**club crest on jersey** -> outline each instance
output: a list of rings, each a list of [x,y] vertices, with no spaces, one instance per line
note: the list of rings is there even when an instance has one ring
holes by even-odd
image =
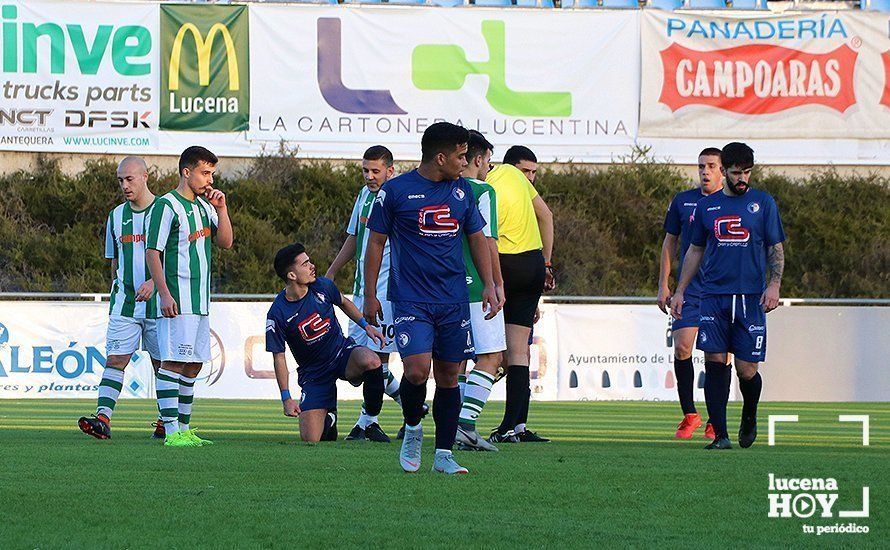
[[[322,338],[329,331],[331,326],[331,322],[329,318],[322,318],[316,311],[314,313],[302,321],[298,325],[298,329],[303,340],[308,344],[315,342]]]
[[[759,203],[755,202],[752,202],[747,205],[747,210],[752,214],[756,214],[760,209],[761,208]]]
[[[455,187],[453,191],[453,196],[458,199],[462,201],[465,197],[466,195],[464,190],[458,187]]]
[[[315,292],[316,301],[320,304],[324,304],[326,300],[326,298],[324,294],[319,292]]]
[[[403,332],[398,335],[399,343],[399,345],[403,348],[407,346],[410,340],[410,338],[408,334]]]
[[[420,233],[425,236],[442,237],[453,236],[458,233],[460,226],[458,220],[451,217],[451,212],[450,205],[435,205],[422,207],[419,211],[418,221]]]
[[[736,215],[727,215],[716,218],[714,222],[714,234],[718,241],[722,243],[746,243],[750,238],[750,232],[741,225],[742,220],[740,216]]]

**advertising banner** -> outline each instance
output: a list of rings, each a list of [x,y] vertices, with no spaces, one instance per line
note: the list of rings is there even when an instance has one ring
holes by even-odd
[[[558,400],[677,400],[677,394],[673,363],[673,342],[668,317],[652,305],[572,305],[559,307],[556,312],[556,328],[559,335],[559,361]],[[702,353],[695,349],[693,356],[695,375],[694,397],[698,401],[704,400],[704,361]]]
[[[890,91],[887,74],[890,45],[886,30],[887,16],[853,11],[777,15],[768,14],[723,16],[644,10],[642,21],[642,79],[640,135],[649,137],[749,139],[762,138],[838,139],[843,138],[890,138]]]
[[[0,398],[87,398],[95,400],[105,363],[105,342],[108,313],[108,303],[48,303],[22,301],[18,302],[0,302]],[[138,351],[127,369],[121,395],[125,397],[149,398],[154,395],[153,369],[148,354]]]
[[[149,153],[157,150],[158,102],[158,70],[157,55],[158,5],[150,3],[85,3],[1,0],[0,7],[1,22],[0,43],[3,79],[0,106],[0,150],[32,151]]]
[[[540,321],[534,327],[530,370],[532,400],[677,400],[673,369],[672,338],[667,317],[653,305],[608,305],[542,304]],[[886,401],[890,395],[890,380],[882,370],[890,353],[890,340],[881,337],[890,331],[890,307],[790,307],[769,314],[769,344],[767,361],[762,365],[765,401]],[[0,398],[95,398],[105,361],[105,343],[108,303],[4,301],[0,303]],[[211,307],[211,360],[204,364],[195,386],[197,398],[278,399],[271,354],[265,351],[265,317],[271,302],[212,302]],[[139,351],[126,371],[122,397],[154,398],[154,382],[149,355]],[[694,352],[696,402],[704,402],[704,363],[701,351]],[[339,399],[362,399],[361,389],[338,381]],[[294,395],[299,391],[293,358],[286,352]],[[494,385],[491,400],[504,400],[506,384],[502,381]],[[389,366],[398,379],[403,367],[397,353],[392,355]],[[340,325],[347,331],[348,319],[337,309]],[[736,378],[732,377],[731,399],[737,399]],[[810,335],[821,334],[817,341]]]
[[[360,156],[371,143],[385,143],[399,158],[419,159],[419,140],[427,126],[444,119],[484,133],[502,153],[507,146],[519,143],[532,147],[541,157],[581,160],[608,156],[633,144],[637,132],[639,77],[639,11],[584,12],[537,11],[532,18],[524,11],[473,9],[432,9],[305,7],[255,5],[250,8],[252,92],[249,138],[278,144],[282,139],[308,154]]]
[[[248,6],[171,5],[165,4],[160,7],[161,61],[161,107],[160,126],[162,130],[235,132],[247,130],[250,101]]]

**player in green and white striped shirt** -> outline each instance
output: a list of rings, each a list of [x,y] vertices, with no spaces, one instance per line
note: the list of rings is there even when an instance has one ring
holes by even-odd
[[[467,270],[467,279],[473,336],[476,353],[475,365],[469,375],[461,374],[458,379],[462,400],[456,441],[459,450],[498,451],[496,447],[477,433],[476,421],[488,399],[503,357],[502,353],[506,348],[506,336],[503,310],[499,311],[494,318],[486,321],[482,303],[483,283],[474,264],[466,237],[464,237],[464,257]],[[489,170],[493,146],[481,133],[471,129],[466,157],[468,165],[461,175],[470,183],[478,207],[486,225],[483,230],[491,255],[492,272],[499,301],[503,305],[504,301],[503,282],[497,248],[498,230],[497,204],[495,190],[483,181]]]
[[[96,414],[92,417],[81,417],[77,423],[82,431],[99,439],[107,439],[111,436],[110,421],[123,384],[125,368],[141,343],[150,356],[155,370],[161,365],[155,322],[157,307],[156,294],[145,263],[145,235],[146,215],[156,198],[148,188],[148,172],[144,160],[138,157],[127,157],[120,162],[117,171],[117,180],[126,201],[113,209],[107,219],[105,237],[105,257],[110,260],[114,276],[110,296],[110,309],[106,340],[106,362],[99,388]]]
[[[347,227],[347,238],[326,273],[326,277],[333,280],[340,269],[352,259],[356,259],[355,280],[353,290],[353,303],[361,310],[363,306],[364,290],[364,260],[369,234],[366,225],[376,202],[377,192],[394,174],[394,160],[391,152],[383,145],[376,145],[367,149],[363,155],[362,168],[365,183],[358,195]],[[381,360],[385,381],[384,392],[400,404],[399,382],[388,369],[389,354],[397,351],[394,338],[395,334],[390,303],[386,299],[389,280],[390,250],[388,242],[385,247],[377,284],[377,295],[382,305],[384,317],[380,327],[386,341],[384,347],[369,338],[363,329],[354,323],[349,323],[349,335],[358,345],[366,347],[377,353]],[[377,417],[367,415],[363,404],[361,414],[354,427],[347,436],[347,440],[368,440],[380,442],[390,442],[389,438],[380,427]]]
[[[213,443],[197,436],[190,425],[195,380],[204,362],[210,360],[210,326],[209,319],[211,252],[211,240],[224,249],[232,248],[233,232],[224,194],[211,186],[218,159],[211,151],[199,146],[191,146],[183,152],[179,161],[180,180],[176,189],[158,198],[152,208],[147,236],[146,260],[159,297],[158,339],[162,363],[157,375],[157,399],[166,434],[165,446],[199,446]]]

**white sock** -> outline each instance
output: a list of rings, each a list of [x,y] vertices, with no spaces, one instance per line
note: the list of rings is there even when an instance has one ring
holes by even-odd
[[[526,429],[526,424],[524,423],[520,423],[522,424],[517,424],[514,429],[514,433],[519,434],[525,431]]]

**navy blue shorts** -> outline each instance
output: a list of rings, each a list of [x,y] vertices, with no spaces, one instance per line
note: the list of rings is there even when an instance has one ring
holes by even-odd
[[[700,296],[684,296],[684,300],[680,319],[674,319],[672,322],[672,331],[693,327],[698,328],[700,320]]]
[[[761,294],[745,294],[743,295],[706,295],[702,297],[700,308],[701,312],[697,342],[697,346],[701,351],[713,353],[733,353],[737,359],[750,362],[763,362],[766,357],[766,315],[760,303]]]
[[[401,357],[432,352],[433,358],[444,361],[455,362],[471,359],[476,355],[472,336],[470,310],[468,303],[452,304],[431,304],[411,302],[392,302],[396,343]]]
[[[347,344],[342,347],[338,355],[331,363],[331,368],[321,377],[308,382],[301,387],[300,409],[303,411],[317,409],[336,410],[337,398],[336,380],[341,379],[346,380],[346,371],[351,353],[358,345],[349,338]]]

